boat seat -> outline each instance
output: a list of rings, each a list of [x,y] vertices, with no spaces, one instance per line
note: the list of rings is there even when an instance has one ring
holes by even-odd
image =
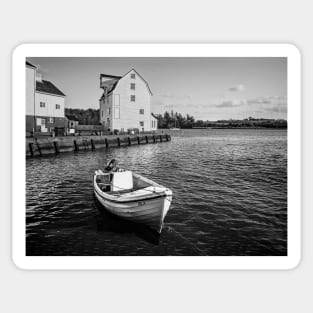
[[[125,171],[121,172],[114,172],[113,175],[112,182],[112,186],[111,190],[114,192],[115,191],[123,191],[127,190],[128,191],[133,189],[133,176],[131,171]]]

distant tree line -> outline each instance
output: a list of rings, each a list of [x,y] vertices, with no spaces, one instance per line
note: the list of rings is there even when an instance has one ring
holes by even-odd
[[[210,127],[219,128],[259,128],[287,128],[287,121],[282,119],[272,119],[256,118],[250,117],[245,119],[239,120],[232,120],[234,119],[213,121],[205,120],[197,120],[192,116],[188,114],[184,116],[180,113],[175,112],[171,111],[170,113],[166,111],[163,115],[161,114],[155,115],[158,120],[158,128],[206,128]]]
[[[192,116],[188,114],[184,116],[180,113],[175,112],[175,114],[172,110],[170,113],[166,111],[163,115],[161,114],[155,115],[158,120],[158,128],[192,128],[192,127],[195,122],[195,118]]]
[[[90,109],[92,108],[86,109],[79,109],[65,108],[65,115],[74,115],[77,119],[80,125],[99,125],[100,123],[100,109]]]

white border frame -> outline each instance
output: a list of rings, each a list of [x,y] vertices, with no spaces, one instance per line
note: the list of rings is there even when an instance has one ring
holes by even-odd
[[[300,115],[301,109],[301,56],[299,51],[294,45],[288,44],[22,44],[15,48],[13,55],[13,76],[12,87],[13,91],[12,130],[13,137],[12,150],[13,163],[12,176],[12,202],[13,206],[12,221],[12,255],[14,264],[21,269],[165,269],[175,270],[192,269],[198,270],[207,269],[290,269],[295,267],[299,264],[301,257],[301,179],[300,175],[301,167],[301,160],[300,156],[301,146]],[[21,180],[22,173],[26,179],[25,146],[25,95],[26,91],[25,68],[25,57],[288,57],[288,117],[288,146],[288,256],[273,257],[269,256],[255,257],[245,256],[239,257],[200,256],[192,257],[188,256],[160,257],[135,256],[127,257],[116,256],[60,257],[37,257],[25,256],[26,247],[25,238],[25,188],[26,181]],[[19,186],[18,191],[14,186]]]

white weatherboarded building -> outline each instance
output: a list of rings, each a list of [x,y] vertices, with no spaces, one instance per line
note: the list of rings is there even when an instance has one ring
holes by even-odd
[[[66,126],[66,122],[64,113],[65,107],[65,94],[56,87],[52,82],[42,79],[41,74],[38,72],[37,67],[26,61],[26,132],[51,132],[58,128],[63,128]]]
[[[148,84],[140,74],[136,70],[132,69],[123,76],[116,76],[104,74],[100,74],[100,86],[103,90],[103,94],[100,100],[100,121],[106,128],[112,131],[117,130],[126,132],[131,129],[139,129],[139,131],[149,131],[157,129],[157,123],[155,117],[152,116],[151,111],[151,98],[152,94]]]

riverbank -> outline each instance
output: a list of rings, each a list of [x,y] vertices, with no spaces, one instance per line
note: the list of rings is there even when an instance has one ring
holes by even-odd
[[[167,142],[171,140],[171,135],[161,133],[163,134],[132,135],[128,135],[86,136],[76,136],[54,137],[30,138],[26,138],[26,157],[32,157],[69,152],[75,152],[83,150],[94,150],[100,148],[106,148],[126,146],[134,145],[147,144]]]

